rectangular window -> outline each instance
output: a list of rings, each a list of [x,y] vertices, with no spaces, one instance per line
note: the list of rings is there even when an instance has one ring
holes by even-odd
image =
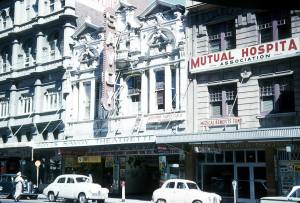
[[[221,86],[209,87],[209,91],[210,109],[210,113],[211,117],[222,117],[233,116],[237,116],[237,103],[236,94],[237,90],[236,85],[228,85],[224,86]]]
[[[236,39],[235,28],[235,24],[234,20],[224,22],[220,23],[211,25],[207,25],[207,29],[209,42],[209,48],[210,52],[216,52],[220,51],[233,49],[236,48]]]
[[[265,115],[268,114],[281,113],[290,112],[294,112],[295,110],[294,93],[293,78],[292,76],[288,76],[286,77],[280,77],[276,78],[264,79],[259,81],[260,91],[260,105],[261,113]]]
[[[45,110],[57,110],[59,108],[60,104],[60,92],[55,90],[48,90],[45,94]]]
[[[83,98],[84,114],[83,112],[84,119],[90,119],[90,115],[91,101],[91,83],[89,82],[84,82],[83,85]]]
[[[4,98],[1,98],[0,101],[0,117],[5,117],[9,115],[9,103],[8,99]]]
[[[264,43],[273,41],[287,38],[291,37],[291,24],[290,17],[291,19],[289,12],[274,13],[268,12],[264,12],[262,13],[258,13],[257,16],[257,22],[258,26],[259,36],[260,43]]]
[[[175,109],[176,109],[176,78],[177,80],[176,75],[176,69],[172,69],[171,71],[171,75],[172,83],[171,82],[172,88],[171,86],[172,90],[172,108]]]
[[[141,77],[139,76],[132,76],[134,77],[130,77],[127,82],[128,90],[128,95],[131,97],[132,101],[133,102],[138,102],[140,101],[141,85]]]
[[[8,52],[4,51],[1,53],[1,73],[4,73],[9,71],[8,64],[9,66],[8,60],[9,60],[8,56],[9,58]]]
[[[50,13],[54,12],[55,10],[55,0],[50,0]]]
[[[164,109],[165,107],[165,77],[164,77],[165,75],[163,70],[159,71],[156,71],[156,89],[157,101],[157,105],[158,109]]]
[[[23,94],[19,99],[19,112],[20,114],[24,114],[31,113],[33,108],[33,97],[31,95],[27,94]]]

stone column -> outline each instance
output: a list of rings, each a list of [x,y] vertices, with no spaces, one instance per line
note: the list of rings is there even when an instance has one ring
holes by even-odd
[[[141,79],[141,108],[143,114],[147,114],[148,112],[148,78],[146,74],[146,72],[145,70],[142,74]]]
[[[64,25],[63,40],[63,49],[59,51],[63,52],[61,54],[64,60],[63,63],[64,68],[69,69],[67,68],[71,68],[71,59],[72,55],[70,45],[71,44],[73,43],[72,35],[74,34],[75,27],[69,22]]]
[[[78,93],[79,95],[79,89],[78,91],[79,85],[78,83],[74,83],[76,84],[72,85],[73,87],[72,96],[73,100],[72,105],[73,109],[72,107],[72,111],[71,113],[73,114],[72,118],[73,117],[72,121],[76,121],[78,120],[79,110],[78,103],[79,97]]]
[[[37,78],[34,85],[34,101],[33,99],[34,107],[33,112],[35,113],[39,113],[43,110],[41,109],[47,105],[45,102],[43,106],[42,103],[42,102],[44,99],[42,92],[42,86],[41,88],[42,83],[40,79],[38,78]]]
[[[25,13],[26,12],[22,12],[21,9],[21,5],[20,0],[16,0],[15,2],[14,11],[14,24],[17,25],[21,23],[21,19],[25,17],[23,16],[22,17],[22,13],[24,15]]]
[[[170,66],[166,66],[165,69],[165,112],[170,112],[172,109],[172,92],[171,90],[172,86],[171,82],[172,84],[171,70]]]
[[[36,43],[36,64],[39,65],[45,61],[45,57],[46,57],[43,50],[44,44],[44,34],[42,32],[38,32],[36,35],[37,40]]]
[[[9,108],[9,113],[10,117],[12,117],[16,115],[17,114],[18,106],[17,96],[16,93],[17,89],[15,84],[12,84],[10,88],[10,93]]]
[[[95,80],[91,80],[91,90],[90,105],[90,120],[94,120],[95,116],[95,91],[92,90],[95,90]]]
[[[187,74],[186,67],[185,63],[181,62],[180,61],[178,69],[179,68],[180,69],[179,74],[180,74],[178,79],[176,79],[180,81],[180,86],[177,88],[180,88],[180,96],[179,100],[180,100],[179,106],[180,110],[186,110],[186,104],[188,96],[187,92],[188,84],[188,78]]]
[[[38,0],[38,16],[43,16],[45,13],[44,8],[45,10],[45,2],[44,4],[45,0]]]
[[[120,77],[120,84],[121,88],[119,93],[115,93],[118,94],[119,94],[119,104],[121,108],[120,107],[119,112],[119,114],[122,115],[127,115],[128,108],[126,108],[128,106],[128,101],[127,97],[128,93],[128,87],[126,82],[125,82],[123,77]],[[126,107],[124,108],[121,107]]]
[[[155,113],[157,110],[157,97],[155,89],[156,89],[156,82],[155,73],[153,69],[151,69],[153,68],[149,69],[149,113]]]
[[[180,106],[179,103],[181,102],[180,99],[180,85],[179,87],[180,83],[180,67],[176,66],[175,65],[176,70],[175,68],[176,74],[175,72],[176,78],[176,98],[171,98],[174,99],[175,99],[176,103],[176,110],[179,110]]]
[[[19,41],[16,39],[14,39],[12,43],[12,56],[11,61],[12,59],[11,63],[12,65],[11,69],[13,70],[16,70],[18,67],[18,62],[19,46]]]

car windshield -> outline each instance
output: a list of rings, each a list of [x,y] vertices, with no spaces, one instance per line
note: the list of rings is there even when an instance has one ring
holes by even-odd
[[[198,188],[197,184],[189,182],[188,181],[187,185],[189,189],[194,189],[198,190]]]
[[[76,180],[77,183],[88,182],[90,182],[90,179],[86,177],[77,177]]]

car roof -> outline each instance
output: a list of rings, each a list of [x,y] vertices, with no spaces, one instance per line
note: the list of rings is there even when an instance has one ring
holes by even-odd
[[[170,182],[174,181],[175,182],[179,182],[179,181],[183,182],[196,183],[194,181],[183,179],[170,179],[165,182]]]
[[[85,175],[75,174],[61,174],[63,175],[59,175],[58,178],[63,177],[87,177],[87,178],[89,177]]]

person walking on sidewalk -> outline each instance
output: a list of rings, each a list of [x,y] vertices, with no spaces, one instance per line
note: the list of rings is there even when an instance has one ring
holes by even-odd
[[[24,180],[21,175],[21,172],[18,172],[16,177],[15,180],[16,187],[15,191],[14,198],[15,201],[19,201],[20,197],[22,193],[23,188]]]

